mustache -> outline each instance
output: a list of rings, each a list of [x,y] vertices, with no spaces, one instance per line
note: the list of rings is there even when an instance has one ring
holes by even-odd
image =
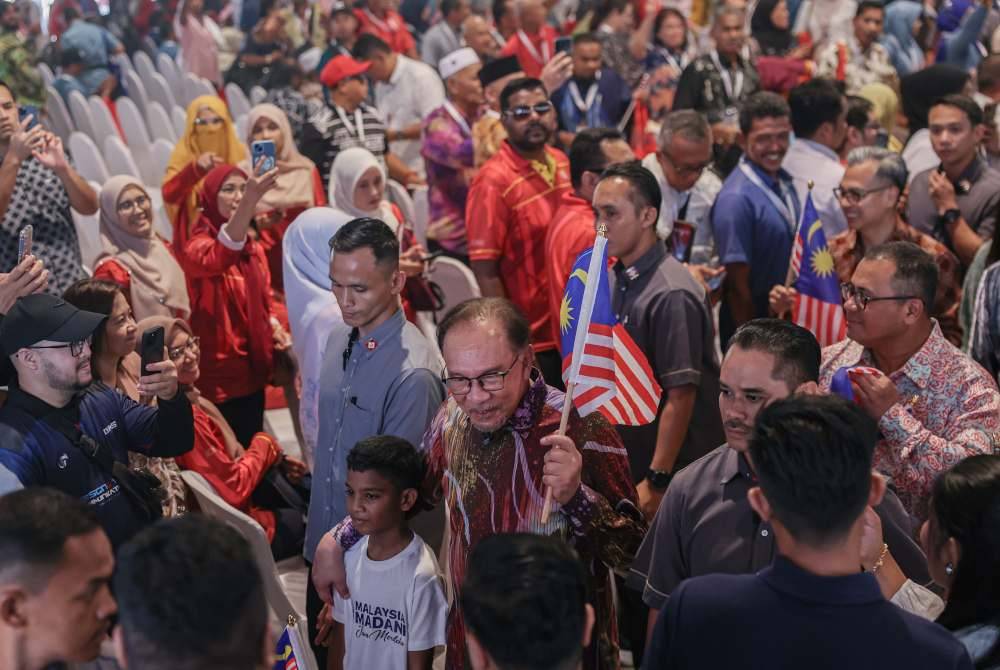
[[[723,422],[724,428],[734,430],[741,430],[750,431],[752,428],[752,426],[740,421],[731,420]]]

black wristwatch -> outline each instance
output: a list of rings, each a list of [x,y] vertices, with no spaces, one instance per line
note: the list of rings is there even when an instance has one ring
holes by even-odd
[[[649,469],[646,476],[646,480],[648,481],[651,488],[658,491],[665,491],[668,487],[673,476],[671,472]]]
[[[954,208],[947,210],[938,216],[938,220],[941,225],[946,226],[955,224],[962,216],[960,209]]]

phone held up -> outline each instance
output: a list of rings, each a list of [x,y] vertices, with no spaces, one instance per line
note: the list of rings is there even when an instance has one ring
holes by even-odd
[[[156,372],[148,369],[150,364],[161,362],[164,356],[164,342],[165,332],[163,326],[158,326],[150,329],[143,332],[141,340],[141,375],[144,376],[154,374]]]
[[[255,168],[258,175],[263,174],[275,168],[276,164],[276,148],[275,143],[271,140],[262,140],[252,142],[251,147],[252,159],[251,163]],[[258,163],[263,158],[263,162],[259,167],[256,167]]]
[[[18,264],[20,264],[26,256],[31,254],[33,243],[33,224],[28,224],[19,232],[18,253]]]

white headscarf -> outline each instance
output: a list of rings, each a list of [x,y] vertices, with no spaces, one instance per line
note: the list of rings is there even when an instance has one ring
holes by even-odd
[[[360,209],[354,205],[354,193],[358,182],[367,171],[374,167],[379,169],[385,182],[387,178],[384,167],[372,153],[362,147],[352,147],[338,153],[332,165],[329,183],[329,201],[331,205],[349,216],[348,220],[361,217],[372,217],[384,221],[394,232],[398,232],[400,223],[396,217],[389,202],[383,197],[378,209],[369,211]]]

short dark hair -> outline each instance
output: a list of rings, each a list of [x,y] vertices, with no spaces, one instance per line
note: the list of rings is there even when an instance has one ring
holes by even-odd
[[[831,81],[823,79],[814,79],[794,87],[789,93],[788,102],[791,124],[796,137],[809,139],[817,132],[822,124],[827,123],[835,124],[844,108],[844,96]]]
[[[749,133],[755,120],[763,118],[790,117],[790,110],[787,102],[781,97],[775,93],[766,91],[758,91],[747,98],[740,107],[739,116],[740,128],[744,135]]]
[[[595,44],[602,46],[601,40],[593,33],[579,33],[572,38],[572,45],[574,48],[579,45],[588,44]]]
[[[260,664],[269,616],[261,575],[248,542],[231,526],[203,515],[190,515],[160,521],[140,532],[119,550],[113,584],[118,604],[126,656],[131,666],[155,670],[180,667],[195,670],[221,668],[234,670],[255,667]]]
[[[59,61],[60,67],[64,68],[79,64],[83,64],[84,62],[83,56],[79,49],[73,48],[66,48],[61,51]]]
[[[603,0],[595,5],[589,26],[591,29],[596,31],[612,12],[623,12],[630,3],[630,0]],[[577,41],[574,40],[574,46]]]
[[[393,52],[387,43],[375,35],[368,33],[364,33],[359,35],[352,51],[353,58],[363,61],[368,60],[377,52],[388,54]]]
[[[864,511],[870,496],[873,452],[878,438],[878,426],[859,406],[839,396],[794,395],[766,406],[758,416],[750,439],[749,452],[762,490],[776,518],[796,540],[817,548],[824,547],[842,539]]]
[[[784,381],[792,392],[804,383],[818,381],[822,355],[821,347],[815,336],[808,330],[789,321],[772,318],[758,318],[745,323],[736,330],[729,340],[728,348],[736,347],[749,351],[760,351],[772,355],[775,360],[775,366],[771,377]]]
[[[400,248],[399,240],[388,225],[379,219],[368,217],[362,217],[351,220],[339,229],[329,241],[329,245],[334,253],[350,253],[366,247],[371,250],[375,258],[377,264],[398,267]]]
[[[521,77],[508,82],[501,92],[499,97],[500,107],[502,112],[509,110],[509,99],[518,92],[524,91],[541,90],[547,97],[548,93],[542,81],[535,78],[525,77]]]
[[[531,327],[526,317],[515,305],[506,298],[492,297],[480,297],[464,301],[450,310],[438,326],[438,343],[442,351],[448,332],[455,327],[469,322],[496,320],[502,325],[509,343],[514,350],[519,351],[527,347],[530,342]]]
[[[441,0],[439,9],[442,16],[447,17],[451,13],[458,8],[461,0]]]
[[[977,84],[980,91],[987,92],[1000,87],[1000,54],[991,54],[980,61],[977,67]]]
[[[935,303],[937,287],[939,279],[939,269],[933,257],[912,242],[900,241],[893,241],[876,246],[865,253],[864,260],[891,260],[896,268],[891,282],[895,291],[902,295],[915,295],[924,303],[924,311],[928,316]]]
[[[406,489],[420,489],[424,477],[425,469],[424,459],[410,442],[402,438],[386,435],[378,435],[358,441],[347,455],[346,461],[348,470],[356,472],[373,471],[391,482],[394,487],[400,492]]]
[[[53,488],[43,487],[30,487],[0,496],[0,581],[18,584],[32,593],[42,592],[64,558],[64,545],[71,538],[89,534],[101,528],[93,509],[81,501]]]
[[[880,0],[862,0],[858,4],[855,14],[855,18],[860,17],[866,10],[874,9],[885,13],[885,8],[884,3]]]
[[[469,630],[499,667],[523,670],[568,670],[577,666],[583,651],[582,642],[585,623],[586,584],[582,563],[573,550],[560,538],[527,533],[494,534],[480,541],[470,554],[468,572],[461,590],[460,603],[465,622]]]
[[[571,182],[574,188],[579,188],[582,181],[582,177],[585,172],[602,172],[607,166],[607,161],[600,144],[606,141],[624,140],[622,133],[615,128],[586,128],[576,134],[569,148],[569,156]]]
[[[492,15],[495,23],[499,23],[499,22],[509,10],[508,5],[509,0],[493,0],[492,5]]]
[[[68,303],[82,310],[110,316],[116,296],[120,294],[127,298],[118,284],[107,280],[91,279],[84,279],[76,282],[65,290],[62,297]],[[104,336],[106,321],[93,332],[91,346],[92,352],[96,355],[104,353]],[[94,376],[97,377],[96,368]]]
[[[612,178],[620,178],[628,181],[631,187],[631,201],[637,212],[644,207],[651,207],[655,209],[658,217],[662,199],[662,194],[655,176],[638,161],[629,161],[629,162],[613,165],[605,169],[601,176],[599,182]]]
[[[66,24],[70,24],[81,16],[80,11],[74,7],[70,6],[63,9],[62,13],[63,19]]]
[[[847,97],[847,115],[846,117],[847,125],[862,132],[866,130],[871,114],[875,108],[873,103],[869,100],[859,96],[851,95]]]
[[[936,99],[931,105],[930,110],[938,106],[948,106],[956,108],[964,112],[973,127],[984,124],[984,116],[982,108],[970,97],[962,94],[952,94]]]

